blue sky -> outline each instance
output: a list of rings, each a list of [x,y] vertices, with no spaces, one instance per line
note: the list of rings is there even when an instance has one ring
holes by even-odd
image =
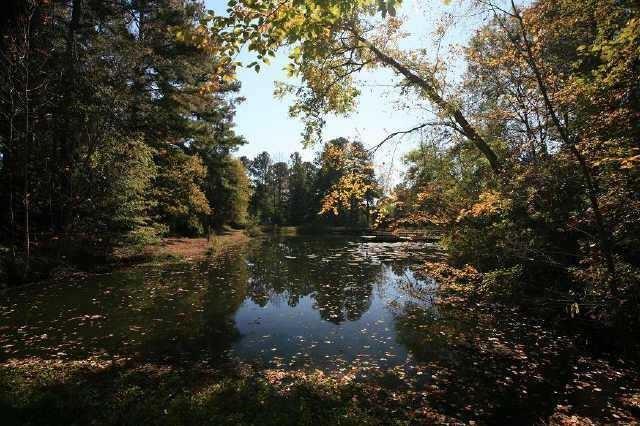
[[[290,102],[273,98],[274,81],[288,81],[283,68],[287,62],[286,52],[280,52],[269,66],[263,65],[259,73],[249,69],[240,70],[238,77],[242,84],[241,94],[247,100],[239,106],[236,118],[237,132],[245,137],[249,143],[239,150],[238,155],[254,156],[263,151],[267,151],[277,160],[287,160],[291,153],[298,150],[306,160],[312,160],[315,148],[303,150],[301,139],[302,123],[297,119],[289,117],[288,110]],[[410,128],[430,118],[431,113],[421,108],[413,107],[398,109],[398,104],[403,102],[398,90],[389,86],[398,81],[390,70],[380,69],[364,73],[359,77],[362,94],[356,112],[347,117],[328,116],[324,135],[325,141],[340,136],[352,139],[358,139],[367,146],[373,146],[385,138],[389,133]],[[406,17],[405,30],[411,34],[402,47],[432,47],[431,34],[443,13],[460,14],[460,5],[452,1],[448,6],[441,0],[424,1],[416,0],[406,0],[398,14]],[[417,145],[418,135],[401,138],[387,144],[376,153],[375,159],[379,174],[391,183],[397,182],[402,169],[401,159],[403,154]],[[456,44],[465,43],[473,29],[472,19],[461,20],[448,32],[447,43]],[[225,12],[227,0],[205,0],[206,7],[220,13]],[[251,62],[249,53],[243,53],[239,59],[246,63]],[[463,67],[459,65],[453,69],[453,75],[459,75]]]

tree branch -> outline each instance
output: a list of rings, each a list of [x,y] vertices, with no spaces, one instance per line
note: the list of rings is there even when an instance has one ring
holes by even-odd
[[[448,102],[438,94],[436,88],[428,81],[414,73],[414,72],[394,58],[383,52],[372,43],[363,37],[355,30],[351,29],[355,39],[362,43],[368,49],[384,64],[392,68],[397,72],[405,77],[409,82],[418,87],[424,92],[428,99],[434,103],[458,124],[463,135],[476,145],[488,161],[494,173],[499,176],[501,170],[501,166],[497,156],[493,150],[468,121],[460,109],[454,105]]]
[[[367,150],[369,152],[375,152],[383,145],[390,140],[397,136],[409,134],[429,126],[433,126],[446,125],[445,123],[439,122],[428,122],[416,126],[410,129],[402,131],[397,131],[392,133],[388,135],[380,142]]]

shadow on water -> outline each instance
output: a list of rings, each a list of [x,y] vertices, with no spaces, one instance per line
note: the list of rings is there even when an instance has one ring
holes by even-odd
[[[221,417],[249,407],[273,406],[273,423],[284,422],[275,414],[300,409],[299,416],[318,416],[319,423],[328,424],[332,412],[341,419],[348,407],[336,389],[349,389],[349,402],[363,392],[371,407],[362,410],[379,417],[404,415],[417,421],[464,421],[533,423],[546,421],[550,416],[569,412],[613,422],[635,413],[638,379],[631,364],[598,360],[581,354],[569,337],[552,332],[540,322],[503,307],[436,302],[436,283],[413,274],[413,269],[421,260],[437,254],[435,247],[422,243],[377,243],[328,238],[277,237],[257,241],[202,264],[147,265],[69,283],[26,289],[9,294],[0,304],[0,360],[7,366],[36,359],[38,365],[81,362],[110,363],[98,372],[81,366],[66,382],[43,385],[39,392],[54,395],[74,395],[89,383],[101,383],[94,393],[114,405],[124,404],[123,413],[137,412],[139,419],[151,414],[136,411],[136,392],[144,392],[145,410],[166,410],[167,403],[198,412],[184,391],[216,384],[216,392],[204,398],[204,416],[210,420],[216,401],[226,407]],[[289,372],[294,375],[322,371],[339,382],[354,380],[359,386],[334,384],[329,394],[319,385],[282,384],[287,373],[280,373],[274,385],[272,371]],[[297,397],[315,400],[311,415]],[[248,410],[243,422],[266,420]],[[28,410],[47,410],[46,397]],[[26,412],[0,398],[18,417]],[[293,424],[302,419],[292,414],[283,424]],[[136,389],[132,395],[121,395],[122,387]],[[90,411],[93,398],[78,404]],[[8,394],[17,390],[0,381]],[[80,420],[86,413],[70,412]],[[124,423],[119,416],[110,423]]]
[[[244,299],[247,276],[246,265],[232,258],[221,259],[220,267],[224,267],[228,273],[222,281],[204,265],[177,264],[159,269],[150,265],[70,283],[57,284],[41,289],[13,294],[9,303],[2,306],[2,358],[37,356],[47,359],[82,359],[88,356],[97,356],[108,359],[121,357],[170,362],[188,361],[204,357],[215,358],[227,350],[238,335],[234,325],[233,315]]]

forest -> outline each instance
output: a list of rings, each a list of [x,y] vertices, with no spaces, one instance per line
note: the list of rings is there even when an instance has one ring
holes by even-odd
[[[234,116],[240,82],[231,79],[212,88],[219,57],[180,40],[166,28],[191,28],[206,17],[203,5],[196,2],[152,2],[144,5],[144,19],[135,16],[143,5],[116,2],[105,5],[79,2],[16,4],[3,27],[3,114],[1,178],[2,216],[2,277],[15,283],[44,278],[53,268],[81,263],[107,261],[116,247],[138,247],[156,242],[165,235],[194,236],[209,234],[227,224],[242,228],[249,222],[298,225],[315,221],[323,206],[323,200],[343,174],[360,175],[371,188],[343,202],[350,218],[333,220],[357,224],[368,208],[358,209],[364,203],[372,207],[375,181],[365,147],[338,140],[326,145],[342,152],[350,165],[340,164],[325,152],[314,165],[303,163],[299,155],[291,157],[291,164],[271,161],[267,152],[252,160],[234,157],[233,152],[246,141],[235,132]]]
[[[303,161],[299,153],[295,151],[291,156],[289,162],[272,161],[268,152],[262,152],[252,160],[245,157],[239,159],[245,164],[252,183],[248,212],[250,217],[262,224],[294,226],[320,229],[325,226],[344,226],[354,228],[367,228],[374,224],[375,202],[382,194],[381,185],[376,177],[371,152],[358,142],[351,142],[344,138],[326,141],[314,162]]]
[[[640,5],[633,0],[128,0],[8,0],[0,18],[0,408],[12,424],[633,424],[640,420]],[[297,152],[280,156],[278,130],[263,130],[273,148],[250,157],[241,150],[257,142],[243,136],[237,114],[244,102],[242,70],[261,73],[283,57],[286,65],[272,95],[289,106],[289,119],[303,124]],[[325,136],[328,125],[335,116],[355,121],[365,92],[362,76],[377,72],[401,97],[392,114],[425,111],[423,120],[377,140]],[[380,148],[409,140],[414,144],[402,154],[400,178],[391,184],[380,174]],[[409,33],[412,9],[433,12],[447,10],[428,40],[416,42]],[[473,22],[466,41],[443,53],[449,31]]]

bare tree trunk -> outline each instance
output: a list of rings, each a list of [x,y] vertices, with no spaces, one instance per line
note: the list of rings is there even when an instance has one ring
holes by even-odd
[[[64,93],[64,97],[60,114],[60,120],[63,124],[60,137],[58,139],[62,149],[62,162],[70,171],[72,166],[75,147],[74,138],[75,140],[73,115],[75,91],[71,86]],[[82,0],[73,0],[71,6],[71,18],[68,26],[66,39],[65,54],[66,58],[65,77],[66,81],[75,81],[76,77],[76,34],[80,26],[82,14]],[[73,181],[68,173],[63,172],[60,181],[60,190],[59,199],[58,228],[62,229],[66,238],[72,227],[72,215],[74,195]]]
[[[24,53],[23,57],[24,71],[24,101],[25,123],[25,142],[23,163],[24,183],[23,193],[25,210],[24,217],[24,231],[26,259],[25,273],[29,271],[31,250],[30,221],[29,165],[30,155],[30,106],[29,102],[30,66],[30,50],[30,30],[31,16],[28,16],[25,24],[23,36],[24,38]]]
[[[353,31],[355,37],[383,63],[392,68],[405,77],[408,81],[422,89],[428,99],[434,103],[454,121],[460,126],[462,134],[472,142],[478,148],[488,161],[494,173],[498,175],[501,173],[501,166],[497,156],[493,150],[466,118],[460,109],[443,99],[431,83],[417,75],[404,65],[395,59],[383,52],[370,42],[358,34]]]
[[[15,106],[15,100],[13,94],[15,84],[13,80],[13,76],[11,76],[10,91],[11,106],[9,122],[9,136],[7,153],[9,157],[8,161],[9,179],[9,199],[11,237],[13,242],[15,242],[17,237],[16,221],[15,216],[14,195],[15,189],[14,187],[15,171],[14,140],[14,123],[16,107]],[[8,70],[9,74],[13,72],[13,70]],[[7,63],[7,70],[10,65]]]

